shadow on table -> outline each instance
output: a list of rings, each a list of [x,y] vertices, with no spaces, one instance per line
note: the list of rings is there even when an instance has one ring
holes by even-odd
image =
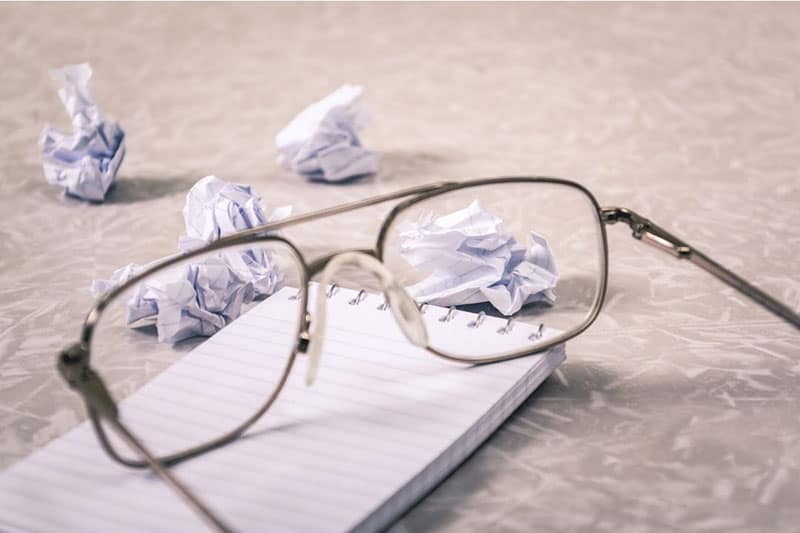
[[[436,172],[456,159],[455,157],[441,152],[412,151],[407,150],[385,151],[382,156],[378,176],[385,180],[402,179],[410,176],[417,177],[422,176],[429,177],[432,182],[437,180]]]
[[[395,150],[382,153],[377,173],[352,176],[341,181],[329,182],[321,179],[305,178],[309,186],[336,187],[345,187],[376,183],[387,184],[397,181],[400,186],[408,187],[422,183],[431,183],[441,180],[441,169],[457,159],[447,153],[406,150]],[[426,178],[421,180],[412,178]]]
[[[117,180],[107,195],[105,203],[116,204],[134,203],[152,200],[180,193],[186,194],[195,182],[196,178],[188,176],[155,178],[157,177],[123,177]]]

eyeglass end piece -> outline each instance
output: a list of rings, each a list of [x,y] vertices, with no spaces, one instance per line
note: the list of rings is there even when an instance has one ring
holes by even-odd
[[[61,375],[70,387],[79,392],[88,406],[101,412],[109,418],[117,418],[117,407],[111,395],[102,380],[89,364],[89,353],[87,348],[82,342],[71,346],[59,353],[57,366]]]

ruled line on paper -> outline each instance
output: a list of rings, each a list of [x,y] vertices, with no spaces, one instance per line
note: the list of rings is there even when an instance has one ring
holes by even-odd
[[[270,453],[276,449],[280,449],[279,461],[274,454],[268,458],[266,453],[237,454],[234,460],[219,461],[217,465],[225,469],[234,468],[242,468],[241,474],[237,474],[242,480],[259,475],[247,467],[254,464],[252,459],[260,460],[260,464],[268,470],[286,460],[293,459],[306,465],[326,471],[334,472],[342,469],[330,468],[326,469],[325,465],[338,465],[346,456],[340,453],[327,453],[311,446],[297,446],[293,435],[292,446],[285,446],[285,442],[279,443],[270,443]],[[96,462],[98,458],[94,447],[87,449],[87,453],[81,453],[86,447],[87,442],[73,442],[71,447],[66,446],[61,449],[61,456],[72,460],[72,465],[81,467],[81,471],[60,469],[63,474],[76,475],[84,471]],[[390,472],[394,469],[384,464],[369,464],[369,472],[361,477],[367,481],[374,481],[379,478],[370,473],[385,471]],[[117,477],[122,477],[126,471],[117,471]],[[374,453],[378,451],[374,449],[368,451]],[[393,461],[398,457],[393,455]],[[353,482],[350,478],[348,485]],[[335,458],[335,462],[328,461]],[[358,459],[363,460],[363,455]],[[310,442],[306,438],[305,443]]]
[[[431,417],[428,411],[417,414],[409,410],[404,411],[400,409],[388,410],[376,405],[362,413],[358,412],[336,411],[317,400],[312,390],[289,387],[283,391],[294,390],[299,393],[291,400],[292,407],[301,408],[306,407],[319,414],[331,414],[370,421],[381,420],[385,427],[396,427],[404,431],[413,432],[416,440],[431,435],[425,429],[432,425],[437,427],[456,422],[460,412],[457,408],[449,412],[442,410],[442,418]],[[188,398],[194,390],[181,388],[181,381],[191,377],[182,374],[174,373],[167,387],[169,396],[148,407],[148,401],[155,393],[149,391],[135,399],[136,403],[123,402],[120,409],[124,416],[129,407],[142,415],[159,414],[164,421],[173,420],[180,423],[181,418],[171,416],[165,407],[178,402],[173,400],[176,393],[186,392]],[[213,411],[194,412],[193,408],[197,407],[197,403],[190,400],[181,403],[184,408],[180,411],[180,415],[184,420],[199,419],[206,419],[208,414],[214,414]],[[340,409],[347,405],[366,408],[370,405],[357,398],[347,398],[331,393],[329,386],[324,398],[338,401]],[[274,407],[287,406],[288,400],[280,396]],[[254,411],[255,405],[251,404],[252,408],[243,413],[239,420],[243,420]],[[398,419],[386,419],[388,413],[402,418]],[[225,400],[231,404],[235,403],[235,398],[229,398]],[[414,429],[410,429],[409,423],[415,424]],[[198,424],[208,424],[208,421],[203,421]],[[258,399],[264,399],[263,395],[258,395]],[[235,388],[231,388],[231,392],[236,392]],[[215,395],[210,395],[208,399],[212,399]]]

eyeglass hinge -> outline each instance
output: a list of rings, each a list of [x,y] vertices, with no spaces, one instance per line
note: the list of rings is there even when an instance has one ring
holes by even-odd
[[[644,217],[627,208],[615,207],[605,207],[600,209],[601,220],[606,224],[610,225],[619,222],[626,223],[632,230],[632,236],[637,239],[669,253],[678,258],[685,259],[690,257],[692,253],[691,247],[673,235]]]
[[[622,222],[629,223],[634,213],[626,208],[614,207],[602,207],[600,210],[601,220],[607,224],[614,224],[618,222]]]
[[[116,417],[117,413],[116,405],[104,383],[89,364],[89,354],[85,344],[79,343],[73,345],[59,353],[57,366],[61,375],[71,388],[75,389],[83,396],[84,400],[90,408],[101,412],[107,416]]]

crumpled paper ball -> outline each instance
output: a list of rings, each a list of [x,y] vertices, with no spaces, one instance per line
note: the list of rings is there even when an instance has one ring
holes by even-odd
[[[357,132],[368,123],[368,115],[365,109],[356,107],[364,89],[357,85],[344,85],[323,99],[309,106],[299,114],[283,129],[276,135],[276,144],[279,151],[278,163],[311,180],[330,182],[338,182],[357,176],[375,173],[378,169],[379,155],[361,145]]]
[[[126,323],[133,328],[155,324],[160,342],[175,343],[194,336],[210,336],[241,315],[243,307],[256,299],[271,295],[280,287],[284,276],[266,250],[255,245],[251,250],[220,252],[189,263],[180,268],[170,267],[139,284],[126,304]],[[289,216],[292,207],[286,206],[276,210],[267,217],[261,199],[247,186],[227,183],[212,175],[200,180],[188,193],[184,213],[186,234],[180,238],[179,249],[189,251],[228,234]],[[97,297],[124,283],[147,267],[132,264],[115,271],[109,280],[95,280],[91,287],[92,294]]]
[[[179,250],[187,251],[204,245],[226,235],[286,218],[291,215],[292,209],[290,205],[277,208],[267,217],[261,197],[254,193],[250,186],[226,182],[215,176],[211,175],[201,179],[192,187],[187,195],[183,213],[186,233],[179,239]]]
[[[247,264],[245,259],[237,253],[224,253],[204,258],[200,262],[186,264],[179,268],[169,268],[163,273],[149,277],[136,287],[126,303],[126,324],[131,327],[156,326],[159,342],[175,343],[195,336],[210,336],[241,315],[243,306],[252,303],[258,296],[268,296],[277,290],[282,279],[280,271],[270,264],[266,255],[258,262]],[[109,280],[94,280],[90,291],[97,297],[126,282],[145,268],[139,265],[131,264],[116,271]]]
[[[506,316],[514,314],[525,305],[537,301],[553,304],[556,296],[553,290],[557,284],[559,277],[555,259],[545,238],[530,230],[530,246],[524,246],[511,234],[504,231],[502,220],[482,208],[476,199],[467,207],[444,216],[436,217],[430,213],[400,229],[400,251],[405,260],[418,271],[429,275],[406,289],[416,300],[443,306],[472,304],[488,302]]]
[[[68,135],[49,125],[45,126],[39,141],[42,153],[44,173],[48,182],[63,187],[65,194],[102,203],[114,180],[125,154],[124,133],[118,124],[105,119],[93,96],[89,84],[92,73],[89,64],[78,64],[51,71],[51,77],[62,84],[59,95],[72,121],[73,131]]]

